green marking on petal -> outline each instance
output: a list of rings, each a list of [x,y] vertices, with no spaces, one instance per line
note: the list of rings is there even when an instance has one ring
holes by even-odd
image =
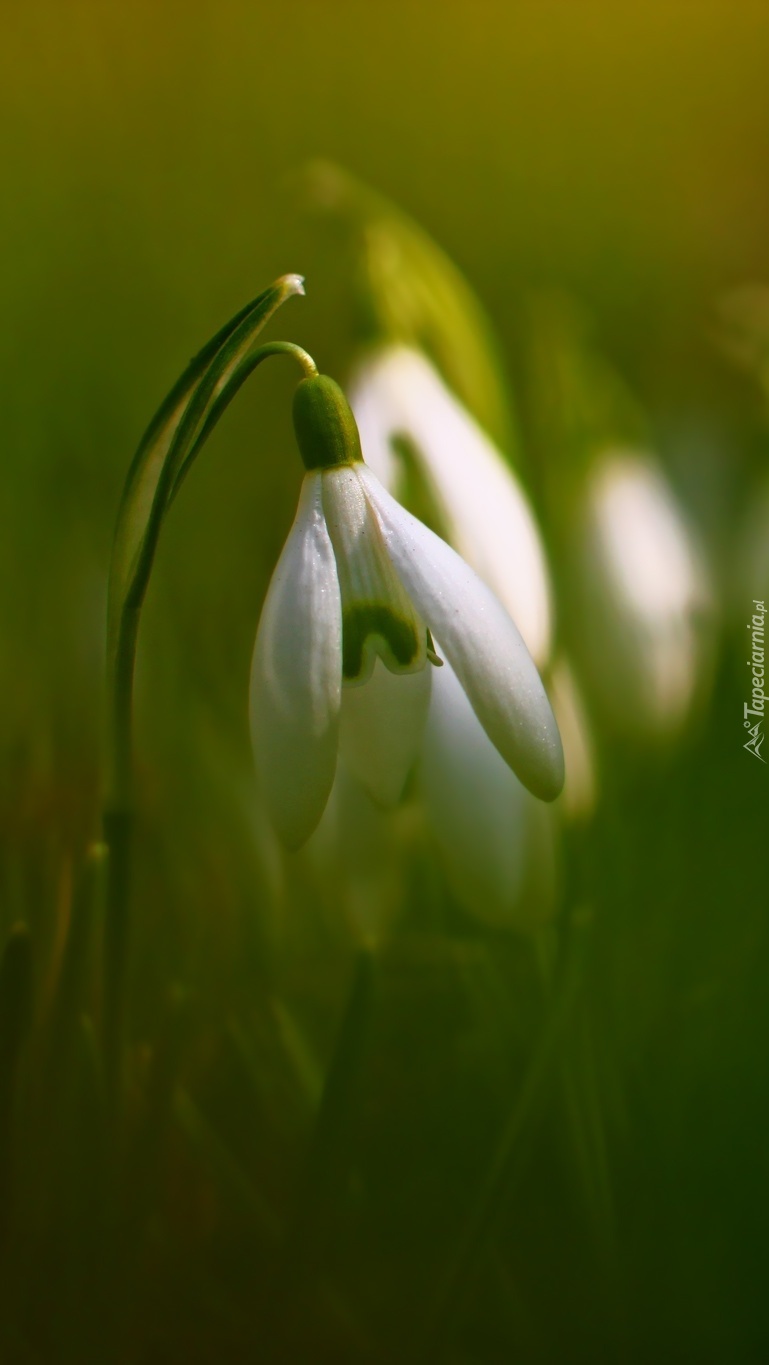
[[[341,597],[343,629],[343,679],[349,683],[360,683],[369,678],[377,655],[389,671],[395,673],[418,672],[425,667],[427,656],[426,630],[393,565],[377,515],[369,502],[364,484],[355,466],[351,464],[321,471],[323,508],[334,551]]]
[[[343,676],[348,681],[359,680],[370,671],[370,656],[377,652],[391,671],[408,671],[420,666],[420,638],[414,620],[406,620],[396,614],[387,604],[356,602],[343,610]],[[368,643],[372,647],[367,651]]]

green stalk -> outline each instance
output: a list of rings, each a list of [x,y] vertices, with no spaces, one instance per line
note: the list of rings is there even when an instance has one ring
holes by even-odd
[[[103,813],[104,835],[109,851],[105,910],[103,1040],[108,1110],[115,1119],[121,1090],[125,984],[129,943],[131,871],[134,822],[133,757],[133,689],[140,614],[152,570],[163,520],[184,477],[224,411],[250,373],[268,356],[291,354],[307,376],[318,373],[311,356],[291,342],[273,342],[251,351],[256,334],[284,299],[301,290],[300,277],[285,277],[241,312],[200,352],[171,391],[151,423],[129,471],[118,518],[109,586],[107,685],[108,689],[108,795]]]

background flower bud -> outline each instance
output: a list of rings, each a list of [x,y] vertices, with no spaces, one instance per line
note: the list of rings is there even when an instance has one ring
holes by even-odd
[[[688,718],[697,691],[707,678],[708,628],[713,599],[705,565],[693,534],[684,519],[667,480],[651,456],[637,450],[607,449],[592,462],[574,508],[568,559],[574,617],[570,623],[575,649],[603,718],[613,730],[632,735],[666,738],[676,733]]]

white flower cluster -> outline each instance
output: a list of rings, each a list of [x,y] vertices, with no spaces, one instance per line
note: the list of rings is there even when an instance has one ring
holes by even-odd
[[[289,848],[303,844],[321,820],[340,763],[380,808],[396,805],[415,766],[427,822],[454,894],[486,922],[524,927],[553,910],[558,821],[547,807],[564,783],[563,742],[536,667],[548,668],[569,769],[561,814],[576,820],[590,814],[595,801],[595,768],[590,729],[572,670],[564,657],[551,659],[552,596],[545,553],[532,509],[512,469],[422,353],[394,343],[366,355],[351,378],[353,418],[335,385],[334,413],[349,413],[348,434],[329,437],[329,425],[302,450],[308,468],[295,522],[269,587],[257,638],[252,671],[252,727],[258,765],[273,823]],[[569,591],[578,616],[579,662],[607,721],[619,696],[623,710],[613,720],[628,733],[667,735],[679,726],[691,705],[701,653],[700,624],[710,602],[704,567],[661,472],[647,455],[609,449],[591,463],[573,509]],[[397,496],[419,507],[440,535],[402,507]]]

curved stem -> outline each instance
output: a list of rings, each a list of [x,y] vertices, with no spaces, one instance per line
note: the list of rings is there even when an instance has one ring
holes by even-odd
[[[316,363],[305,350],[292,342],[274,341],[259,347],[242,361],[218,393],[214,391],[204,395],[201,412],[191,412],[192,425],[203,417],[206,401],[210,404],[199,433],[183,461],[169,489],[161,482],[157,509],[153,507],[154,533],[148,540],[141,573],[137,577],[129,599],[121,615],[111,679],[109,746],[109,806],[120,809],[131,805],[132,783],[132,706],[135,659],[140,614],[154,561],[162,521],[194,461],[235,394],[258,365],[271,356],[288,355],[297,361],[307,378],[318,374]]]
[[[318,369],[312,357],[303,348],[292,342],[274,341],[262,345],[249,357],[257,364],[270,356],[283,354],[288,355],[295,359],[303,370],[305,378],[318,376]]]
[[[168,494],[167,507],[171,506],[195,459],[229,404],[245,381],[263,360],[273,355],[289,354],[301,365],[307,378],[315,377],[318,373],[315,363],[311,356],[296,344],[277,341],[260,347],[242,360],[211,404],[199,433],[179,469]]]
[[[132,588],[122,608],[114,651],[108,665],[108,796],[104,811],[104,836],[109,849],[104,932],[104,1054],[108,1104],[116,1116],[121,1084],[125,981],[128,952],[131,848],[133,840],[133,690],[137,642],[141,610],[153,565],[163,519],[191,465],[225,409],[249,374],[269,356],[289,355],[299,363],[305,378],[317,375],[317,368],[311,356],[295,343],[276,341],[263,345],[244,358],[219,386],[206,375],[192,396],[176,437],[179,451],[194,435],[196,425],[203,423],[174,477],[169,453],[149,515],[149,527]]]

